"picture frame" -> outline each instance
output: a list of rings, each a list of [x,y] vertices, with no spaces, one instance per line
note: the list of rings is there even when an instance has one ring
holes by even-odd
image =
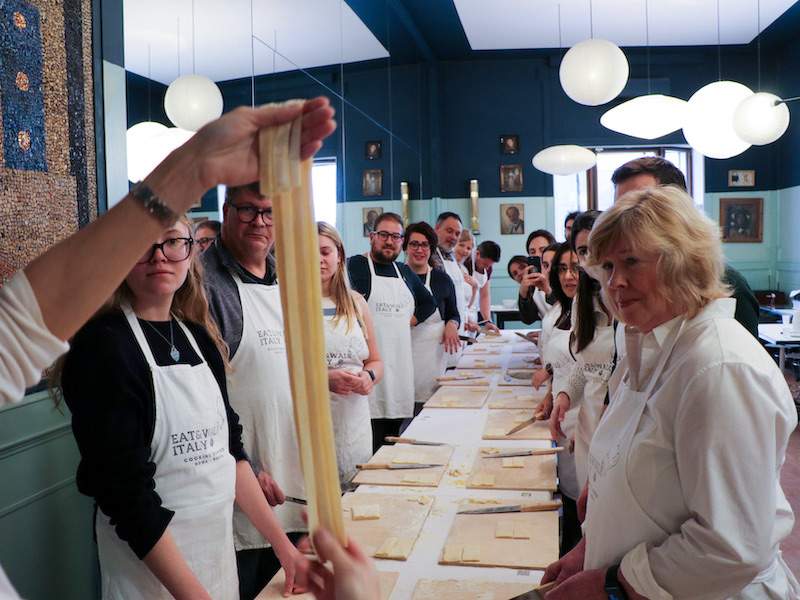
[[[500,231],[501,235],[523,235],[525,232],[525,225],[524,221],[525,211],[525,207],[523,203],[505,203],[499,205],[500,211]]]
[[[517,134],[507,134],[499,136],[500,149],[502,154],[511,155],[518,154],[520,150],[519,135]]]
[[[722,242],[727,243],[758,243],[763,242],[763,197],[741,197],[739,198],[720,198],[719,211],[719,221],[722,232]]]
[[[728,187],[755,187],[755,170],[728,170]]]
[[[362,195],[366,197],[382,196],[383,192],[383,169],[364,169],[362,176]]]
[[[375,219],[384,212],[382,207],[364,207],[362,210],[362,221],[363,237],[369,237],[370,233],[374,232],[375,228]]]
[[[523,192],[523,168],[521,164],[500,165],[500,191],[505,193],[512,192]]]
[[[376,160],[382,158],[382,142],[379,140],[371,140],[365,142],[365,158],[368,160]]]

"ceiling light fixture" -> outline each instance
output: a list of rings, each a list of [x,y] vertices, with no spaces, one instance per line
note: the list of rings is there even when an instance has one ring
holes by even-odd
[[[588,169],[596,164],[596,155],[592,151],[577,145],[559,145],[546,148],[537,153],[532,160],[533,166],[543,172],[554,175],[571,175]]]

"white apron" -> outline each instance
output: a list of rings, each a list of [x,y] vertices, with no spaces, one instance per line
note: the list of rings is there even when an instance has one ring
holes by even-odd
[[[442,341],[445,325],[437,306],[433,314],[424,322],[413,328],[411,332],[412,352],[414,373],[415,403],[424,403],[430,398],[437,386],[436,378],[442,375],[446,369],[447,357]],[[430,281],[432,270],[429,266],[425,279],[425,287],[432,293]]]
[[[165,508],[176,511],[167,529],[193,573],[214,600],[238,600],[238,581],[233,540],[232,517],[235,495],[236,465],[228,447],[229,433],[226,411],[218,383],[207,364],[158,366],[136,317],[129,307],[124,307],[124,313],[151,371],[155,402],[155,419],[150,460],[155,463],[155,488]],[[148,568],[118,536],[108,517],[98,508],[95,525],[101,574],[103,600],[165,600],[173,598]],[[202,361],[202,355],[191,333],[179,322],[194,350]]]
[[[633,441],[650,397],[684,327],[684,320],[670,332],[663,346],[659,359],[644,391],[631,390],[628,369],[619,369],[625,373],[614,375],[614,382],[619,381],[609,405],[592,439],[589,460],[589,494],[586,519],[583,526],[586,543],[584,570],[600,569],[620,562],[627,553],[642,543],[658,545],[671,535],[662,528],[643,510],[632,491],[628,480],[627,467]],[[755,578],[753,582],[729,600],[780,600],[796,598],[800,590],[778,552],[770,565]]]
[[[612,326],[597,326],[592,342],[576,355],[577,363],[575,367],[582,369],[585,377],[585,383],[582,400],[579,407],[575,435],[575,452],[576,472],[579,486],[583,486],[587,480],[588,470],[587,463],[590,443],[603,413],[604,403],[607,392],[613,357],[614,331]]]
[[[384,374],[382,380],[374,387],[369,397],[371,417],[388,419],[409,418],[413,416],[414,400],[414,376],[411,352],[411,328],[410,321],[414,314],[414,297],[402,277],[396,264],[392,263],[398,277],[380,277],[376,276],[371,256],[367,255],[371,278],[371,289],[368,304],[373,316],[377,344],[384,364]]]
[[[278,285],[243,284],[238,275],[231,273],[237,286],[242,306],[243,324],[242,339],[231,361],[231,371],[227,379],[230,404],[240,417],[244,447],[256,474],[263,469],[274,479],[285,494],[293,497],[306,498],[294,418],[279,291]],[[243,512],[236,507],[234,511],[234,531],[237,550],[270,547],[268,543]],[[302,518],[302,506],[287,503],[272,508],[285,533],[307,530]]]
[[[479,299],[479,294],[477,289],[475,292],[475,296],[473,299],[473,288],[464,281],[463,290],[467,316],[469,321],[478,322],[477,314],[478,310],[477,306]],[[467,268],[461,263],[459,267],[461,271],[462,277],[469,274]]]
[[[344,484],[350,481],[356,472],[356,464],[368,462],[372,455],[372,435],[368,397],[354,393],[346,394],[338,394],[330,392],[331,409],[340,482]],[[347,321],[344,317],[334,324],[335,308],[325,308],[323,312],[324,316],[327,365],[329,369],[341,369],[354,374],[360,373],[364,367],[364,362],[369,356],[369,350],[360,324],[355,321],[347,332]],[[334,304],[328,300],[323,298],[324,303]]]
[[[464,280],[463,274],[459,265],[455,260],[446,260],[438,246],[436,250],[443,265],[444,270],[450,277],[453,282],[455,288],[457,308],[460,319],[459,334],[463,336],[469,313],[467,306],[467,301],[465,297],[466,292],[465,288],[470,288]],[[447,367],[455,367],[457,364],[462,352],[461,347],[457,353],[447,355]],[[478,300],[478,296],[476,293],[476,304]]]

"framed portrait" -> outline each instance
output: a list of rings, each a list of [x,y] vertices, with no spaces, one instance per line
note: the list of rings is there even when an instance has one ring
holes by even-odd
[[[726,243],[758,243],[763,241],[763,198],[720,198],[719,214],[720,224],[722,231],[722,241]]]
[[[514,155],[519,153],[519,136],[516,134],[509,134],[507,135],[500,135],[499,140],[501,153],[504,154]]]
[[[755,187],[755,170],[728,170],[728,187]]]
[[[521,164],[511,164],[509,165],[500,165],[500,192],[523,192],[523,172]]]
[[[362,195],[366,197],[373,196],[382,196],[382,189],[383,169],[367,169],[363,171],[362,178]]]
[[[365,142],[365,158],[368,160],[374,160],[378,159],[382,157],[382,143],[379,139]]]
[[[504,235],[521,235],[525,233],[524,214],[524,204],[520,203],[509,203],[507,204],[500,204],[500,233]]]
[[[383,207],[366,207],[361,210],[362,212],[363,236],[368,238],[370,233],[374,232],[375,228],[375,223],[379,215],[383,213]]]

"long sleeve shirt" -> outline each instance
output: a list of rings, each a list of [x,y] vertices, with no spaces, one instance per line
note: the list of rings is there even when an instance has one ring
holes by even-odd
[[[530,324],[543,319],[546,314],[550,311],[552,304],[548,299],[545,293],[537,288],[525,297],[518,295],[518,306],[521,320],[526,324]]]
[[[388,277],[397,278],[397,273],[393,265],[397,266],[401,277],[411,292],[415,303],[414,315],[419,323],[424,322],[436,309],[436,302],[420,280],[406,264],[399,262],[385,264],[374,262],[375,274],[379,277]],[[363,255],[355,255],[347,258],[347,269],[352,289],[360,293],[368,300],[371,292],[371,276],[367,257]]]
[[[156,465],[151,460],[151,446],[156,416],[156,408],[150,369],[123,314],[115,311],[93,319],[77,333],[65,362],[62,379],[62,389],[66,403],[72,414],[72,427],[81,456],[77,474],[78,490],[95,500],[100,509],[109,516],[120,538],[128,543],[134,553],[140,558],[144,557],[161,537],[175,512],[163,506],[154,479]],[[224,364],[221,356],[205,329],[197,324],[185,321],[220,388],[227,415],[229,431],[229,451],[237,461],[247,459],[242,445],[240,420],[228,402]],[[176,364],[169,354],[169,347],[153,328],[169,339],[169,322],[142,322],[144,335],[158,365]],[[182,330],[173,324],[174,343],[181,356],[179,363],[196,365],[202,362]]]
[[[24,272],[19,272],[0,289],[0,373],[0,407],[6,404],[21,401],[27,388],[40,381],[42,371],[52,363],[69,348],[68,344],[55,336],[47,329],[36,297]]]
[[[458,326],[460,323],[460,318],[457,307],[455,287],[449,275],[442,270],[432,267],[430,279],[431,291],[441,317],[444,322],[455,321]],[[425,276],[418,275],[420,281],[424,284]]]

